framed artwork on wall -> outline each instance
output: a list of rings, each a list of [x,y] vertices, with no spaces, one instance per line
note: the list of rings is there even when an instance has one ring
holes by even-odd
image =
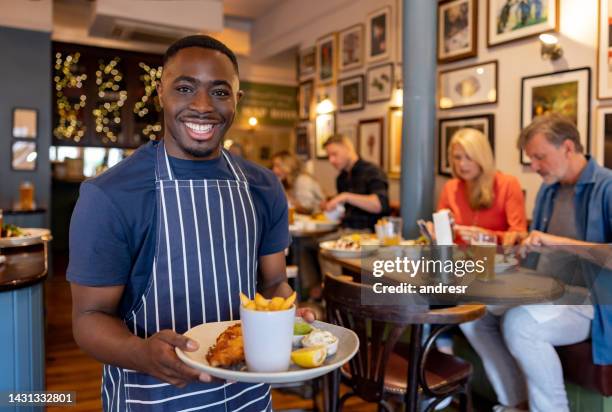
[[[521,97],[521,130],[530,124],[534,117],[550,113],[557,113],[569,117],[576,125],[586,153],[590,152],[589,142],[590,96],[590,86],[591,72],[589,67],[581,68],[526,77],[522,78]],[[521,150],[520,160],[522,164],[526,165],[530,164],[529,157]]]
[[[36,109],[24,108],[13,108],[13,117],[12,122],[13,126],[12,131],[12,136],[15,138],[24,138],[37,139],[37,122],[38,112]]]
[[[299,54],[299,58],[298,71],[299,75],[298,78],[303,78],[308,77],[315,73],[316,65],[316,50],[315,46],[300,50]]]
[[[401,65],[403,57],[403,30],[404,32],[403,25],[403,0],[397,0],[396,5],[396,33],[396,61]]]
[[[383,130],[383,118],[374,118],[376,119],[361,120],[359,121],[358,132],[358,146],[357,148],[359,156],[364,160],[371,162],[382,168],[383,166],[383,143],[384,139]]]
[[[487,136],[493,152],[495,155],[494,120],[494,114],[477,115],[439,119],[438,137],[438,174],[446,176],[452,176],[452,172],[450,160],[448,157],[448,151],[450,142],[454,134],[459,130],[463,128],[472,128],[480,131]]]
[[[600,99],[608,99],[612,98],[612,19],[612,1],[608,0],[599,0],[598,48],[597,77],[597,97]]]
[[[351,70],[362,66],[364,59],[364,24],[357,24],[344,30],[339,33],[339,45],[340,69],[343,71]]]
[[[298,106],[299,116],[300,120],[310,120],[311,110],[314,94],[314,85],[312,80],[311,80],[300,83],[298,93]]]
[[[438,77],[438,105],[441,110],[486,104],[496,103],[498,98],[498,65],[496,60],[488,62],[441,71]]]
[[[402,109],[390,109],[389,114],[388,126],[389,132],[389,146],[387,158],[387,171],[390,178],[399,178],[401,171],[401,158],[402,136],[402,132],[403,114]]]
[[[366,91],[368,104],[369,103],[388,101],[391,97],[394,84],[393,67],[393,63],[387,63],[374,67],[368,68],[366,75]]]
[[[302,125],[295,128],[296,137],[295,155],[303,161],[306,161],[310,159],[310,145],[308,133],[308,125]]]
[[[17,171],[32,171],[36,170],[36,165],[37,153],[36,144],[34,141],[22,140],[13,140],[11,148],[11,169]]]
[[[363,109],[364,105],[364,75],[359,75],[340,80],[338,88],[338,104],[340,112],[344,112]]]
[[[559,27],[559,0],[521,0],[517,1],[507,0],[487,0],[487,39],[489,47],[529,37],[535,36],[548,31],[558,31]]]
[[[326,142],[328,138],[335,134],[336,130],[336,113],[328,113],[326,114],[321,114],[317,115],[315,123],[315,154],[318,159],[327,159],[327,153],[323,145]]]
[[[391,54],[393,40],[393,34],[391,31],[391,7],[387,6],[368,14],[367,21],[366,57],[368,62],[374,62],[389,59]]]
[[[336,33],[332,33],[318,39],[316,43],[316,77],[318,85],[325,85],[332,84],[335,82],[337,74],[337,38]]]
[[[438,62],[445,63],[472,57],[477,55],[477,12],[478,0],[443,0],[438,5],[438,39],[437,52]]]

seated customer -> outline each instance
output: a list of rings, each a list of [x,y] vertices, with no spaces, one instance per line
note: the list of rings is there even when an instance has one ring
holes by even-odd
[[[612,365],[612,305],[600,298],[612,289],[612,271],[590,264],[597,250],[612,242],[612,171],[599,166],[594,159],[584,155],[578,131],[570,120],[557,114],[536,118],[519,136],[519,149],[524,149],[531,160],[531,166],[544,180],[537,196],[533,217],[532,230],[522,244],[531,251],[553,245],[555,255],[560,251],[573,255],[579,270],[595,279],[593,294],[579,305],[565,305],[563,300],[554,301],[555,305],[530,305],[515,307],[506,311],[493,311],[477,321],[461,325],[462,330],[483,361],[486,372],[501,404],[493,411],[505,411],[527,409],[527,401],[530,411],[569,411],[561,363],[554,347],[573,344],[592,338],[594,364]],[[569,269],[566,260],[551,259],[541,253],[537,263],[537,270],[544,273],[564,275]],[[568,288],[577,288],[566,285],[566,298]],[[596,305],[589,304],[591,298]]]
[[[341,225],[343,228],[356,229],[366,229],[373,230],[377,220],[389,213],[388,188],[387,176],[378,166],[359,158],[351,141],[346,137],[339,135],[334,135],[327,140],[324,145],[330,162],[340,172],[336,179],[337,195],[328,201],[324,206],[325,211],[331,211],[343,203],[345,210]]]
[[[273,155],[272,160],[273,163],[272,170],[281,182],[284,188],[290,206],[294,207],[297,212],[308,214],[319,211],[320,204],[325,198],[322,190],[318,182],[309,174],[304,171],[301,161],[295,156],[286,151],[282,151]]]
[[[494,234],[500,244],[514,244],[527,229],[524,196],[517,178],[496,170],[492,151],[487,138],[482,132],[471,128],[464,128],[457,131],[450,140],[448,156],[454,178],[445,184],[439,199],[438,209],[450,209],[454,216],[456,233],[463,241],[468,242],[471,236],[479,232]]]

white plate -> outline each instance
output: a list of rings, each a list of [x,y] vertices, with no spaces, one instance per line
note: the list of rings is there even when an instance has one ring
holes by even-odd
[[[335,248],[336,241],[332,240],[330,241],[326,241],[319,244],[320,248],[329,252],[333,255],[338,258],[357,258],[370,255],[376,252],[378,245],[376,242],[368,243],[366,249],[360,248],[356,250],[351,250]]]
[[[0,247],[9,247],[26,246],[40,243],[45,240],[51,240],[50,232],[48,229],[38,228],[19,228],[26,234],[22,236],[6,237],[0,237]]]
[[[496,273],[501,273],[507,271],[512,268],[516,267],[519,263],[517,259],[513,257],[509,257],[505,263],[503,260],[503,255],[496,255],[496,262],[494,268],[494,269]]]
[[[339,346],[336,354],[327,358],[322,366],[306,369],[292,364],[287,372],[262,373],[234,370],[209,366],[205,356],[211,346],[216,342],[217,336],[223,332],[226,328],[241,321],[227,321],[225,322],[207,323],[191,328],[184,335],[197,341],[200,345],[198,350],[194,352],[184,352],[176,347],[176,353],[181,360],[190,366],[220,379],[252,383],[290,383],[313,379],[326,374],[340,367],[355,355],[359,346],[359,339],[353,331],[336,325],[316,321],[311,325],[316,328],[329,331],[339,339]]]

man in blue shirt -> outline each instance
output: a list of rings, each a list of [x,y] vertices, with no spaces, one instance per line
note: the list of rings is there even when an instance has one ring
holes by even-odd
[[[593,345],[593,359],[596,364],[612,364],[612,315],[610,294],[612,290],[612,273],[604,267],[612,237],[612,171],[599,166],[592,158],[584,155],[578,131],[570,120],[560,115],[548,115],[537,118],[521,133],[518,146],[530,156],[532,169],[540,175],[544,181],[536,200],[531,231],[522,244],[527,251],[541,252],[537,264],[538,271],[562,276],[573,271],[594,280],[590,294],[583,288],[566,285],[566,295],[552,305],[532,305],[516,307],[496,316],[494,307],[483,319],[465,325],[461,328],[483,360],[487,374],[501,403],[495,411],[523,410],[528,404],[531,411],[569,411],[561,364],[554,347],[578,343],[591,337]],[[573,304],[563,304],[569,295]]]
[[[289,244],[287,205],[282,187],[272,172],[222,150],[223,139],[234,119],[237,103],[241,97],[236,56],[225,45],[208,36],[190,36],[173,43],[164,56],[163,74],[157,89],[164,112],[164,136],[162,141],[146,144],[121,163],[82,185],[70,228],[70,260],[67,273],[73,296],[73,328],[75,339],[81,348],[103,363],[102,401],[105,410],[166,411],[205,409],[212,411],[241,410],[271,410],[270,385],[212,381],[210,376],[186,365],[176,356],[175,347],[190,352],[198,349],[198,343],[182,335],[186,330],[203,323],[239,319],[240,291],[252,298],[257,290],[267,297],[291,295],[292,291],[287,283],[284,251]],[[311,312],[300,310],[300,314],[310,320],[314,318]]]

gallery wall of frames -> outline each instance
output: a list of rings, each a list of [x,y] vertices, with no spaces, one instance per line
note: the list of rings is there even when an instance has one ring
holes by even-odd
[[[446,153],[452,131],[464,126],[476,127],[486,133],[494,149],[498,168],[519,178],[527,196],[527,209],[530,216],[541,178],[530,170],[528,157],[515,147],[520,130],[537,114],[560,111],[574,119],[581,133],[586,150],[602,163],[612,165],[612,63],[608,58],[609,42],[608,18],[612,17],[612,0],[520,0],[439,0],[437,4],[438,32],[437,114],[435,135],[427,137],[435,147],[436,194],[450,174]],[[391,200],[399,199],[399,183],[402,116],[393,99],[395,88],[401,88],[401,0],[374,2],[357,1],[351,13],[335,16],[336,26],[302,42],[299,59],[300,107],[299,142],[304,158],[313,158],[315,175],[323,176],[331,171],[320,146],[328,135],[335,131],[352,137],[361,156],[381,165],[390,176]],[[554,33],[563,52],[561,57],[554,60],[542,52],[541,33]],[[335,107],[331,113],[316,114],[317,103],[328,97]],[[325,189],[334,192],[333,182]]]
[[[437,147],[436,172],[438,176],[435,194],[450,175],[447,153],[447,145],[456,127],[469,126],[485,131],[494,150],[498,170],[518,176],[527,198],[527,211],[530,216],[536,195],[542,179],[530,169],[528,156],[517,149],[516,142],[520,132],[536,115],[553,112],[569,116],[577,125],[585,150],[599,161],[604,162],[604,143],[607,135],[608,146],[612,147],[612,107],[612,79],[612,61],[607,57],[610,47],[608,22],[612,12],[612,0],[583,1],[579,0],[439,0],[438,5],[438,85],[437,89],[438,129],[434,140]],[[555,59],[546,53],[540,36],[544,33],[553,34],[557,39],[563,55]],[[612,150],[607,157],[608,168],[612,163]]]
[[[303,39],[299,53],[297,75],[299,83],[299,124],[296,131],[296,152],[304,159],[312,160],[315,175],[322,176],[334,175],[322,145],[331,134],[340,133],[350,137],[362,157],[382,167],[391,177],[391,197],[397,199],[399,195],[399,183],[401,136],[401,109],[392,101],[396,90],[401,87],[401,27],[400,23],[401,1],[397,0],[381,1],[355,1],[349,12],[345,11],[334,16],[335,27],[325,28],[311,38]],[[319,179],[328,193],[335,193],[335,183],[332,178]],[[317,111],[318,103],[328,98],[333,104],[328,113]]]

